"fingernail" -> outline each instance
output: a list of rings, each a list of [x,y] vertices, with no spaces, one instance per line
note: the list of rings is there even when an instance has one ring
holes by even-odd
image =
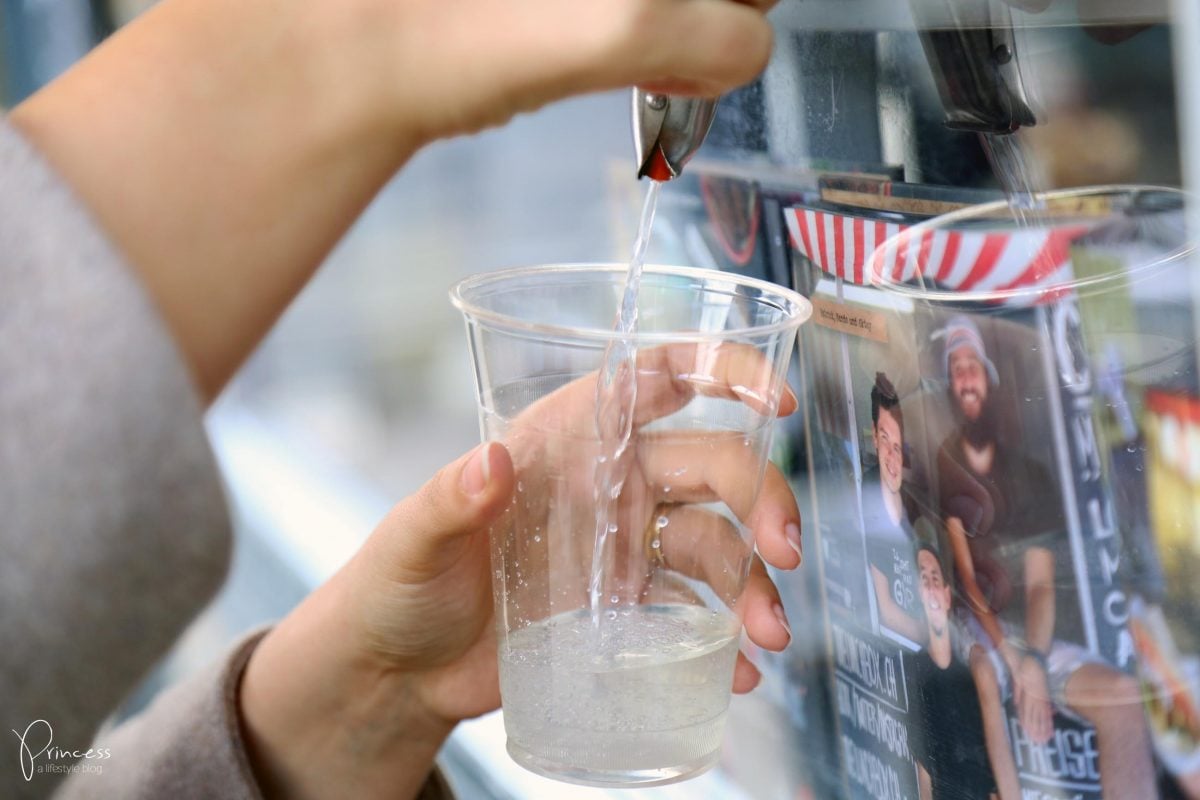
[[[788,522],[785,527],[785,533],[786,539],[789,545],[796,553],[800,559],[801,563],[803,562],[803,556],[801,538],[801,532],[799,526],[793,522]]]
[[[488,442],[477,448],[464,469],[461,478],[462,490],[469,496],[477,495],[484,491],[489,481],[490,475],[490,454],[492,443]]]
[[[772,608],[775,616],[788,635],[789,641],[792,639],[792,632],[782,605],[778,604],[774,604]]]

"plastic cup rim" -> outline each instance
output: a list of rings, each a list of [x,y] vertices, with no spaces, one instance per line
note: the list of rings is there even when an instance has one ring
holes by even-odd
[[[768,281],[735,273],[703,268],[650,264],[644,266],[644,276],[661,275],[689,278],[703,282],[718,278],[738,287],[754,288],[779,299],[778,307],[786,313],[789,304],[796,312],[768,325],[724,329],[717,331],[638,331],[631,336],[608,328],[580,328],[531,321],[481,307],[467,298],[467,293],[482,286],[528,275],[539,275],[581,273],[615,274],[628,272],[628,265],[617,262],[598,262],[594,263],[569,263],[509,268],[475,274],[458,281],[449,291],[451,303],[469,320],[482,322],[498,328],[545,337],[553,336],[578,341],[606,342],[631,339],[637,343],[662,344],[733,340],[750,336],[768,336],[797,330],[811,317],[812,303],[796,291]]]
[[[1097,287],[1123,279],[1132,280],[1155,268],[1179,262],[1195,253],[1196,245],[1190,241],[1159,259],[1141,264],[1131,269],[1085,278],[1076,277],[1060,285],[1049,287],[1024,287],[1008,289],[960,290],[916,286],[886,278],[877,279],[871,285],[883,291],[929,303],[999,302],[1041,296],[1048,292],[1093,290]],[[1044,201],[1053,201],[1112,195],[1162,194],[1175,196],[1182,200],[1195,199],[1191,193],[1174,187],[1144,184],[1109,184],[1034,192],[1034,196]],[[926,219],[911,226],[901,235],[906,242],[927,232],[946,228],[952,229],[955,224],[985,219],[991,214],[1009,209],[1011,201],[1004,199],[969,206]],[[885,243],[876,248],[870,259],[889,245]],[[1014,230],[1037,228],[1018,225]]]

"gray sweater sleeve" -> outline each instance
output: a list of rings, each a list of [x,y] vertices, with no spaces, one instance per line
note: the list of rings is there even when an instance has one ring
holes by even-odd
[[[158,799],[185,800],[215,798],[226,800],[261,800],[249,763],[236,712],[238,687],[242,672],[263,632],[255,633],[237,645],[228,657],[163,692],[145,711],[101,737],[91,748],[94,756],[76,762],[77,771],[71,773],[55,795],[55,800]]]
[[[171,336],[127,266],[71,192],[16,130],[0,119],[0,430],[0,741],[0,798],[123,799],[259,798],[240,731],[236,697],[242,672],[263,633],[251,634],[218,663],[164,691],[144,712],[91,742],[102,721],[156,662],[221,585],[229,562],[231,538],[223,491],[202,424],[202,410]],[[450,788],[435,769],[418,800],[450,799]]]
[[[223,581],[229,559],[231,538],[222,489],[202,425],[202,411],[181,359],[154,308],[118,254],[64,184],[14,129],[0,120],[0,406],[0,732],[0,797],[47,797],[64,775],[37,767],[71,765],[72,753],[86,751],[100,723],[167,649]],[[180,725],[168,735],[206,737],[211,721],[196,719],[192,731]]]
[[[83,761],[81,771],[73,773],[55,796],[55,800],[158,800],[163,797],[172,800],[262,800],[249,763],[237,712],[237,693],[242,673],[254,649],[266,632],[254,633],[238,644],[227,658],[164,692],[146,711],[103,737],[94,746],[96,758]],[[452,790],[439,771],[433,770],[416,800],[452,800]]]

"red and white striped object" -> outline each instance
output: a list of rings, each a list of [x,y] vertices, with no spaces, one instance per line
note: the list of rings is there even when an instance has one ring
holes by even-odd
[[[936,282],[942,289],[1019,305],[1050,302],[1068,289],[1072,280],[1070,244],[1089,227],[1077,223],[1056,227],[1034,227],[1008,231],[958,230],[912,226],[862,217],[797,207],[784,210],[792,246],[824,272],[859,285],[883,285],[907,283],[921,278]]]

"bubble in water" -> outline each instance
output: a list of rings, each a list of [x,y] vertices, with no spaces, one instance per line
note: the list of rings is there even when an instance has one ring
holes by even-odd
[[[607,462],[608,459],[607,456],[602,454],[602,455],[597,456],[597,462],[602,464]]]
[[[523,483],[519,481],[518,480],[517,487],[517,491],[519,492],[523,492],[524,490]]]
[[[663,489],[664,494],[666,494],[670,493],[672,487],[668,486],[664,486]]]
[[[609,620],[615,620],[618,615],[616,610],[610,609],[605,614],[605,618]]]
[[[656,527],[660,529],[667,527],[669,523],[669,519],[664,515],[657,517],[656,523]]]
[[[607,529],[609,533],[616,533],[620,527],[616,523],[610,523]]]
[[[610,602],[614,604],[618,603],[619,601],[619,596],[614,594],[614,595],[610,596]]]
[[[539,543],[542,541],[542,537],[540,535],[536,535],[532,538],[535,543]]]
[[[651,541],[651,548],[656,550],[661,547],[661,539],[656,538]]]
[[[1132,454],[1137,452],[1137,448],[1135,444],[1131,444],[1126,447],[1127,452]]]

